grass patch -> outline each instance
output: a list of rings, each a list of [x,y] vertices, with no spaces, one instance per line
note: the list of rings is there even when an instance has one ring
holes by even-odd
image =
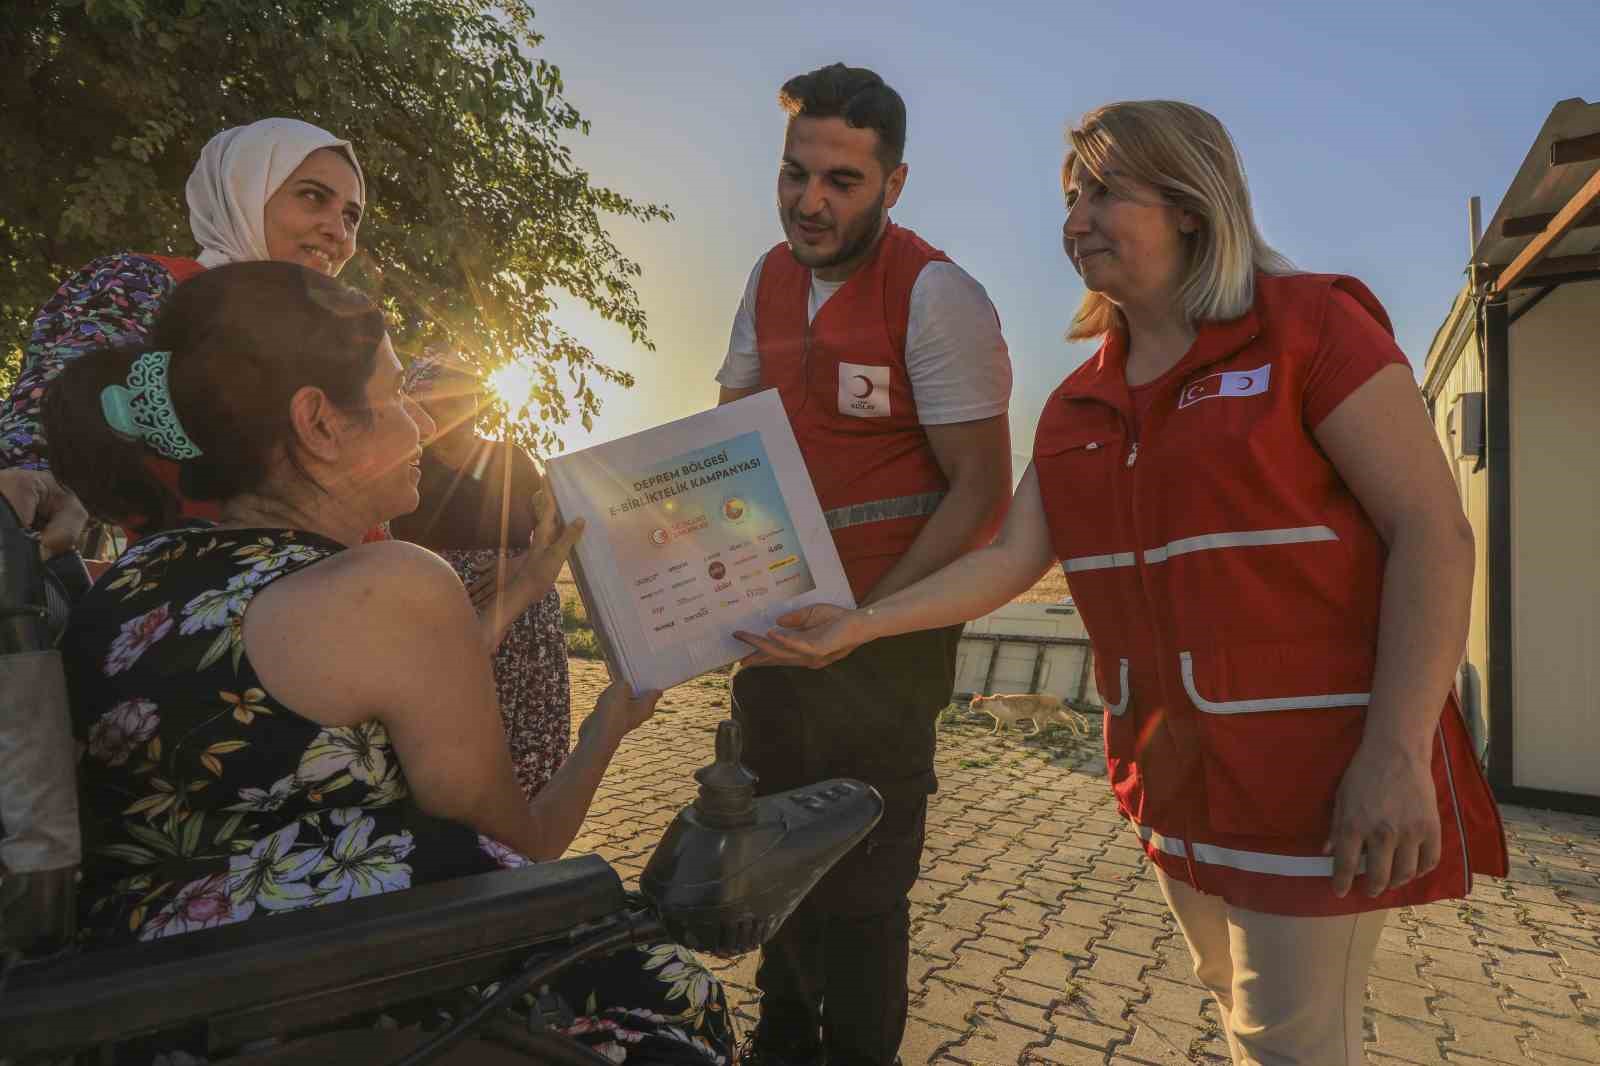
[[[1085,720],[1083,723],[1071,726],[1054,723],[1044,726],[1034,737],[1039,743],[1052,746],[1071,745],[1091,737],[1094,727]]]
[[[597,638],[591,629],[584,629],[565,633],[565,641],[569,657],[590,660],[603,660],[604,656]]]
[[[1192,1040],[1187,1050],[1187,1058],[1192,1062],[1199,1062],[1206,1061],[1209,1057],[1208,1046],[1211,1041],[1224,1037],[1223,1029],[1213,1020],[1206,1018],[1203,1025],[1201,1035]]]
[[[988,732],[994,721],[986,714],[980,711],[975,711],[963,703],[951,702],[936,717],[936,730],[956,732],[972,732],[971,727],[981,726],[983,732]]]
[[[569,657],[599,661],[603,656],[599,642],[589,622],[581,600],[575,594],[570,597],[563,596],[561,607],[561,624]]]
[[[581,628],[591,628],[582,600],[573,595],[572,597],[562,597],[561,606],[561,623],[563,630],[568,632]]]

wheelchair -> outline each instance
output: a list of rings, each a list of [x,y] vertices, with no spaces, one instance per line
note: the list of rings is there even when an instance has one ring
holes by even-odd
[[[0,964],[0,1066],[115,1062],[127,1041],[176,1030],[202,1032],[208,1061],[268,1066],[291,1061],[347,1061],[328,1042],[392,1008],[478,985],[493,988],[455,1021],[409,1044],[391,1042],[395,1062],[409,1066],[437,1059],[472,1038],[475,1062],[494,1051],[538,1062],[582,1064],[610,1061],[561,1033],[557,1021],[503,1010],[571,965],[633,945],[666,939],[724,958],[753,950],[772,935],[819,878],[877,824],[884,804],[875,789],[843,778],[756,799],[753,775],[740,764],[739,726],[729,719],[719,724],[714,762],[696,771],[700,794],[667,828],[633,893],[598,855],[585,855],[437,883],[112,950],[80,952],[73,947],[79,850],[74,752],[61,659],[53,647],[70,609],[70,590],[40,562],[37,546],[0,500]]]

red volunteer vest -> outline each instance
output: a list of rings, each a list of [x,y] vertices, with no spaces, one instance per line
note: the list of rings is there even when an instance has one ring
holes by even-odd
[[[1445,702],[1436,732],[1433,767],[1443,838],[1442,860],[1433,872],[1374,899],[1357,888],[1340,900],[1331,891],[1332,858],[1322,854],[1340,781],[1360,742],[1374,670],[1385,548],[1373,525],[1303,423],[1306,379],[1335,286],[1354,298],[1386,329],[1393,330],[1378,300],[1355,279],[1321,275],[1258,277],[1254,309],[1236,321],[1204,324],[1190,352],[1154,398],[1135,441],[1123,335],[1115,334],[1050,396],[1036,433],[1034,456],[1050,534],[1093,644],[1097,680],[1106,709],[1104,732],[1111,785],[1152,860],[1170,875],[1246,909],[1288,915],[1336,915],[1466,896],[1474,871],[1503,877],[1508,859],[1498,815],[1452,693]]]
[[[173,275],[174,279],[180,284],[207,269],[195,259],[187,257],[175,257],[155,255],[143,256],[159,264]]]
[[[808,325],[807,314],[812,274],[782,243],[766,254],[758,287],[755,320],[763,388],[778,388],[856,599],[863,598],[911,544],[949,487],[918,417],[904,356],[911,292],[918,274],[929,262],[950,260],[909,230],[889,223],[872,256],[831,296]]]

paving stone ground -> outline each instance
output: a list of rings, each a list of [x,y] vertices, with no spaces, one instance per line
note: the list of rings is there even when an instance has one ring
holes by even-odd
[[[1163,904],[1153,874],[1104,785],[1098,731],[1080,740],[1059,729],[1034,739],[989,736],[989,718],[947,711],[940,734],[940,792],[933,798],[922,878],[912,893],[911,1018],[902,1051],[905,1063],[1218,1064],[1228,1061],[1213,1005],[1195,980],[1185,946]],[[1369,984],[1366,1019],[1368,1060],[1376,1066],[1600,1063],[1600,818],[1506,806],[1512,872],[1505,881],[1479,879],[1471,898],[1400,910],[1389,921]],[[597,851],[634,884],[666,824],[696,793],[691,771],[711,760],[714,727],[727,713],[727,678],[711,675],[667,693],[656,716],[628,738],[608,772],[573,852]],[[732,961],[706,960],[723,980],[743,1032],[755,1021],[754,954]],[[602,664],[572,662],[574,718],[587,713],[607,679]]]

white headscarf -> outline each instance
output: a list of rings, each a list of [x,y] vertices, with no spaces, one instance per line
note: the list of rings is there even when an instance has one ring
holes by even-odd
[[[271,118],[223,131],[208,141],[188,180],[186,190],[192,233],[202,249],[197,260],[208,269],[230,262],[269,260],[264,225],[265,203],[312,152],[324,148],[342,148],[355,170],[363,203],[365,199],[364,179],[351,144],[315,126],[296,119]]]

